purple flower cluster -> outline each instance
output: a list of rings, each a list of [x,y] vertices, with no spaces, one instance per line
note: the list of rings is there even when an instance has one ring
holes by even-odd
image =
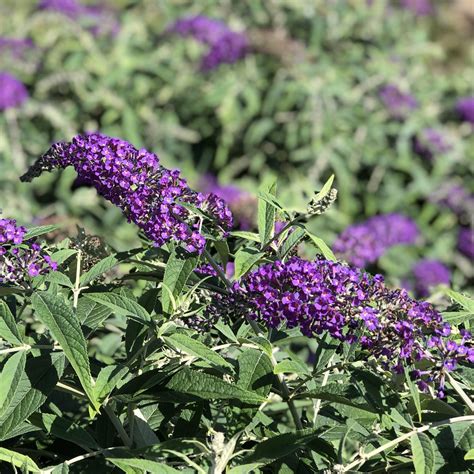
[[[4,110],[10,108],[14,108],[19,106],[27,100],[28,94],[26,87],[15,77],[9,73],[0,71],[0,110]]]
[[[220,185],[215,177],[211,175],[206,175],[199,181],[199,189],[205,193],[212,193],[225,201],[230,208],[234,216],[236,227],[242,230],[250,230],[255,226],[257,202],[255,197],[233,185]]]
[[[427,161],[431,161],[434,156],[446,153],[450,151],[452,147],[446,140],[446,138],[440,131],[430,128],[426,128],[419,135],[414,138],[413,143],[413,148],[414,152]]]
[[[15,220],[7,219],[0,219],[0,286],[6,284],[21,285],[25,283],[29,277],[33,277],[46,274],[57,269],[57,264],[44,252],[42,248],[35,239],[23,240],[28,229],[17,225]]]
[[[412,271],[415,282],[414,288],[415,292],[418,297],[427,297],[430,293],[430,289],[440,284],[449,285],[451,276],[448,268],[444,264],[437,260],[425,259],[419,261],[413,266]]]
[[[231,31],[225,23],[202,15],[198,15],[179,19],[169,28],[169,31],[184,37],[190,36],[199,42],[209,46],[209,50],[203,57],[201,61],[201,69],[205,71],[213,70],[223,63],[227,63],[232,64],[243,58],[247,53],[249,49],[249,44],[245,34]]]
[[[217,277],[218,275],[215,269],[209,264],[205,263],[198,266],[194,271],[201,276],[210,276]],[[233,262],[227,262],[225,269],[225,274],[227,278],[232,278],[234,274],[235,270],[235,266]]]
[[[0,52],[7,52],[11,54],[14,58],[20,58],[24,55],[25,51],[34,47],[34,42],[30,39],[21,39],[4,37],[0,37]]]
[[[232,214],[223,200],[212,194],[206,196],[191,190],[185,180],[181,178],[179,170],[169,170],[161,166],[156,155],[144,149],[139,150],[126,141],[95,133],[75,136],[70,143],[61,142],[54,144],[29,170],[21,179],[28,182],[45,171],[73,166],[82,182],[95,187],[99,194],[120,208],[129,220],[137,225],[155,245],[160,246],[172,240],[184,244],[187,251],[201,253],[207,243],[202,233],[204,221],[209,222],[224,234],[233,227]],[[185,206],[193,206],[199,212],[194,212]]]
[[[459,232],[458,237],[458,248],[460,252],[470,259],[474,259],[474,230],[470,227],[462,227]]]
[[[398,214],[386,214],[372,217],[362,223],[352,225],[346,228],[339,236],[336,240],[333,246],[336,255],[350,263],[358,267],[364,267],[368,264],[374,262],[386,252],[390,247],[401,244],[413,244],[418,239],[419,233],[416,223],[408,217]]]
[[[273,328],[283,325],[289,328],[299,327],[303,334],[310,337],[328,333],[335,339],[352,344],[357,343],[387,369],[401,374],[404,365],[418,365],[419,361],[430,362],[431,368],[422,371],[418,370],[413,375],[422,389],[427,389],[430,383],[437,385],[441,397],[446,372],[454,369],[459,361],[474,362],[474,350],[469,333],[463,331],[462,340],[458,343],[448,339],[452,329],[428,302],[419,302],[409,297],[407,291],[388,289],[380,275],[373,277],[359,270],[340,263],[319,259],[313,262],[293,257],[285,263],[278,261],[266,264],[251,272],[233,286],[229,294],[216,296],[207,311],[211,317],[228,314],[230,309]]]
[[[463,120],[474,124],[474,96],[462,98],[456,103],[456,110],[459,115]]]
[[[78,1],[74,0],[41,0],[38,5],[39,9],[46,10],[55,11],[64,15],[72,19],[75,19],[81,15],[83,7]]]
[[[431,201],[449,209],[462,221],[469,221],[470,216],[474,215],[474,195],[458,184],[447,184],[446,186],[442,186],[437,192],[430,197]]]
[[[401,0],[401,6],[406,9],[412,12],[418,16],[427,16],[433,14],[434,10],[430,0]]]
[[[412,110],[417,108],[418,104],[415,98],[411,95],[402,91],[395,85],[390,84],[381,88],[379,95],[383,103],[393,118],[401,120],[406,118]]]

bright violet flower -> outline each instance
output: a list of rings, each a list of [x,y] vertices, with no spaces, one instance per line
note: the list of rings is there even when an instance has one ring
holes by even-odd
[[[424,259],[419,261],[413,266],[412,270],[415,281],[415,293],[420,297],[427,297],[430,293],[430,289],[440,284],[449,285],[451,276],[449,269],[444,264],[437,260]]]
[[[418,16],[425,16],[432,15],[434,11],[433,5],[431,4],[430,0],[401,0],[401,6],[406,9],[412,12]]]
[[[0,110],[17,107],[24,103],[28,98],[28,93],[26,87],[19,80],[9,73],[0,71]]]
[[[80,16],[82,12],[83,7],[79,1],[73,0],[41,0],[38,5],[40,9],[44,10],[48,10],[55,11],[69,17],[70,18],[74,19]]]
[[[413,149],[416,154],[428,161],[432,160],[434,156],[443,154],[449,152],[451,149],[451,145],[446,140],[445,136],[439,131],[431,128],[427,128],[414,138],[413,143]]]
[[[201,232],[202,223],[209,223],[221,233],[226,234],[233,226],[232,214],[223,200],[212,194],[204,195],[190,189],[178,170],[169,170],[161,166],[156,155],[144,149],[139,150],[126,141],[95,133],[75,136],[70,143],[61,142],[54,144],[29,170],[20,180],[30,181],[44,171],[70,166],[74,167],[81,182],[94,186],[100,195],[120,208],[130,222],[136,224],[155,245],[159,247],[170,241],[183,242],[187,251],[201,253],[207,242]],[[181,203],[193,206],[205,214],[206,218],[184,206]]]
[[[459,100],[456,105],[456,110],[459,115],[463,120],[474,124],[474,96],[470,97],[466,97]]]
[[[38,244],[36,239],[24,239],[27,232],[27,228],[17,225],[15,220],[7,219],[0,219],[0,286],[7,284],[12,285],[23,285],[27,282],[29,277],[33,277],[46,274],[57,269],[57,265],[44,251],[42,247]]]
[[[307,337],[316,337],[326,332],[337,340],[351,344],[358,343],[385,368],[397,373],[403,373],[403,365],[415,366],[421,361],[427,362],[431,367],[423,372],[412,374],[415,380],[440,387],[444,384],[445,372],[453,369],[459,361],[474,362],[474,354],[470,334],[466,332],[461,342],[457,345],[447,338],[451,333],[451,328],[430,304],[412,299],[405,290],[392,290],[386,287],[381,275],[373,277],[362,271],[340,263],[319,259],[312,262],[294,256],[286,262],[278,261],[266,264],[250,272],[239,282],[235,282],[228,295],[216,295],[205,311],[211,320],[231,314],[237,317],[246,316],[274,329],[283,325],[289,328],[298,327]]]
[[[229,29],[225,23],[205,16],[198,15],[179,19],[169,28],[169,31],[184,37],[192,37],[197,41],[209,46],[209,50],[204,56],[201,61],[201,69],[207,71],[215,69],[223,63],[227,63],[232,64],[243,58],[247,53],[249,49],[249,43],[245,34],[235,32]]]
[[[419,232],[415,222],[411,219],[405,216],[398,214],[387,214],[372,217],[362,223],[352,225],[346,228],[339,236],[334,243],[333,248],[336,254],[342,259],[358,267],[364,267],[368,264],[376,261],[390,248],[396,245],[405,244],[414,244],[419,236]]]
[[[410,112],[418,107],[418,104],[416,100],[412,95],[402,92],[397,86],[390,84],[383,87],[380,91],[380,98],[392,117],[401,120],[407,118]]]
[[[470,259],[474,259],[474,232],[472,228],[468,227],[462,227],[459,232],[458,239],[458,248],[460,252]]]

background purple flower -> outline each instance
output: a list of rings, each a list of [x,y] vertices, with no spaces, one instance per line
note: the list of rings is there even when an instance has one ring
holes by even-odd
[[[31,278],[39,275],[43,275],[57,269],[57,265],[45,252],[35,239],[24,240],[27,231],[26,227],[18,226],[15,220],[7,219],[0,219],[0,286],[7,284],[12,285],[23,285]]]
[[[232,214],[223,200],[212,194],[205,196],[190,189],[178,170],[169,170],[161,166],[156,155],[144,149],[139,150],[126,141],[95,133],[84,135],[77,135],[70,143],[60,142],[52,146],[48,152],[39,159],[21,179],[28,182],[45,171],[73,166],[82,182],[94,186],[99,194],[120,208],[129,220],[137,225],[155,245],[161,246],[171,240],[184,244],[188,252],[202,252],[207,241],[201,233],[204,218],[180,204],[181,202],[195,207],[208,216],[207,221],[223,234],[232,228]]]
[[[346,228],[339,236],[334,243],[333,248],[338,257],[358,267],[364,267],[368,264],[374,262],[386,252],[390,247],[401,244],[414,244],[419,234],[416,223],[408,217],[398,214],[389,214],[372,217],[362,223],[352,225]]]
[[[232,31],[228,27],[224,22],[200,15],[178,19],[169,29],[169,31],[184,37],[192,37],[199,42],[209,46],[209,50],[201,60],[201,69],[207,71],[217,68],[220,64],[227,63],[232,64],[245,56],[249,49],[249,43],[245,34]]]
[[[458,184],[448,184],[443,186],[435,193],[430,198],[431,201],[449,209],[462,221],[468,222],[474,214],[474,195],[467,190],[462,186]]]
[[[458,237],[458,247],[459,251],[469,258],[474,260],[474,230],[470,227],[462,227],[459,232]]]
[[[224,200],[229,206],[233,214],[235,221],[235,225],[242,230],[250,230],[255,226],[257,207],[257,202],[256,197],[234,185],[220,185],[214,176],[207,174],[199,181],[199,189],[205,193],[212,193]]]
[[[0,72],[0,110],[17,107],[26,101],[28,97],[28,93],[26,87],[14,76],[7,72]]]
[[[69,17],[70,18],[75,19],[79,17],[82,12],[83,7],[82,7],[81,3],[76,0],[40,0],[38,7],[43,10],[55,11]]]
[[[21,58],[28,49],[34,48],[34,44],[32,40],[27,38],[18,38],[0,37],[0,53],[6,52],[10,53],[13,57],[17,58]]]
[[[419,261],[413,266],[412,271],[414,277],[415,283],[414,287],[416,295],[420,297],[427,297],[430,293],[430,289],[440,284],[449,285],[451,276],[448,268],[444,264],[437,260],[424,259]]]
[[[474,124],[474,96],[462,98],[456,103],[456,110],[459,115],[463,120]]]
[[[403,119],[407,117],[411,111],[417,108],[418,104],[416,100],[412,95],[402,92],[396,85],[391,84],[383,86],[379,94],[380,98],[392,117],[398,119]]]
[[[431,128],[428,128],[421,131],[420,134],[415,137],[413,141],[413,149],[415,153],[426,160],[431,161],[434,156],[449,152],[451,149],[451,145],[446,140],[445,136],[439,131]]]
[[[433,14],[434,10],[433,6],[429,0],[401,0],[400,4],[404,8],[412,12],[418,16],[427,16]]]

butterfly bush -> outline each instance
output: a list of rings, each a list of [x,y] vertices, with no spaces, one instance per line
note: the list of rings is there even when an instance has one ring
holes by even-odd
[[[405,290],[387,288],[381,275],[371,276],[359,269],[337,262],[320,259],[310,262],[294,256],[286,262],[278,261],[264,265],[246,275],[241,281],[235,282],[227,295],[216,295],[206,311],[210,318],[221,317],[232,313],[250,318],[272,328],[277,328],[283,325],[289,328],[299,328],[305,336],[315,337],[327,332],[335,339],[350,344],[358,344],[386,368],[396,373],[402,373],[404,365],[426,366],[425,361],[431,368],[415,369],[411,375],[425,391],[431,383],[437,386],[439,396],[443,396],[444,380],[446,372],[453,370],[460,361],[474,362],[474,349],[471,343],[471,335],[464,330],[458,343],[449,338],[452,329],[429,303],[412,299]]]
[[[242,190],[236,186],[230,185],[220,185],[215,177],[211,175],[206,175],[200,180],[199,189],[206,193],[212,193],[222,199],[227,203],[233,214],[236,226],[242,230],[251,230],[255,225],[257,205],[256,198],[249,193]]]
[[[212,223],[221,234],[225,235],[232,227],[233,222],[231,212],[223,200],[212,194],[204,195],[190,189],[178,170],[169,170],[161,166],[157,155],[144,149],[138,149],[126,141],[96,133],[75,136],[71,142],[60,142],[53,145],[28,171],[21,179],[25,181],[30,181],[45,171],[73,166],[82,182],[95,187],[98,193],[121,209],[129,221],[137,225],[157,247],[171,241],[183,243],[187,251],[201,253],[205,246],[206,240],[202,232],[204,217]],[[204,215],[192,212],[179,202],[193,206]]]
[[[469,97],[460,98],[456,105],[456,110],[459,115],[463,120],[474,124],[474,96]]]
[[[342,259],[358,267],[365,267],[366,265],[374,262],[379,258],[390,248],[396,245],[403,244],[414,244],[419,236],[419,232],[416,223],[408,217],[398,214],[393,213],[384,215],[375,216],[362,223],[352,225],[346,228],[338,237],[333,246],[335,253]]]
[[[16,77],[9,73],[0,71],[0,110],[3,110],[17,107],[24,103],[28,98],[28,93],[26,88],[23,83],[19,81]]]
[[[459,232],[458,237],[458,247],[459,251],[469,258],[474,260],[474,230],[470,227],[462,227]]]
[[[412,110],[416,109],[418,105],[417,100],[411,95],[400,90],[397,85],[389,84],[382,87],[379,94],[381,100],[391,116],[396,119],[402,120],[406,118]]]
[[[437,155],[440,155],[448,152],[451,150],[451,146],[447,141],[445,136],[438,130],[431,128],[426,128],[419,135],[414,138],[413,143],[413,148],[414,152],[424,159],[430,161]]]
[[[209,46],[209,51],[201,58],[201,69],[205,71],[209,71],[214,69],[224,63],[232,64],[243,58],[247,53],[249,49],[249,43],[245,34],[232,31],[228,27],[224,22],[200,15],[178,19],[169,29],[169,31],[184,37],[190,36],[199,42]]]
[[[27,282],[29,278],[45,274],[57,269],[57,265],[45,251],[37,241],[37,239],[24,239],[28,229],[22,226],[18,226],[15,220],[2,218],[0,221],[0,285],[10,284],[11,285],[23,285]]]
[[[412,271],[414,277],[415,283],[414,287],[416,295],[420,297],[425,297],[429,295],[431,288],[441,284],[449,285],[451,276],[448,268],[441,262],[437,260],[427,259],[422,259],[413,266]]]

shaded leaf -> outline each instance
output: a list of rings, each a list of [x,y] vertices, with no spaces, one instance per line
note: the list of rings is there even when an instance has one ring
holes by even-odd
[[[21,345],[22,343],[21,337],[19,332],[17,326],[16,322],[7,304],[2,300],[0,300],[0,337],[10,343],[14,345]]]

